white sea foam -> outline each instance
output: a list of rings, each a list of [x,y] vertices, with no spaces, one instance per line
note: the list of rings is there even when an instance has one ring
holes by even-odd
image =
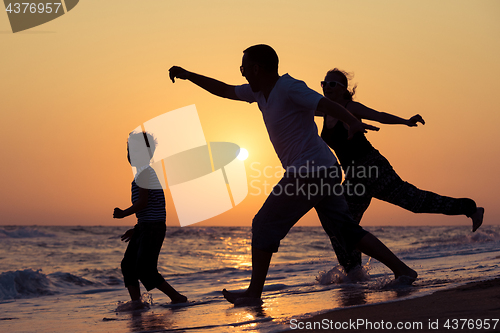
[[[39,271],[34,271],[30,269],[26,269],[26,270],[10,272],[5,272],[0,274],[0,300],[4,300],[30,297],[34,297],[54,294],[54,292],[50,290],[51,283],[47,276]]]

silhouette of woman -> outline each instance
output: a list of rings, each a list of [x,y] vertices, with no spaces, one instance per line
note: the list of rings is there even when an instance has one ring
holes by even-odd
[[[376,198],[393,204],[415,213],[437,213],[449,215],[465,215],[472,219],[472,232],[476,231],[482,224],[484,212],[484,208],[478,207],[472,199],[464,198],[454,198],[443,196],[427,191],[421,190],[400,178],[387,160],[372,146],[363,133],[357,133],[349,140],[347,126],[340,121],[330,116],[325,116],[321,137],[335,152],[345,173],[344,185],[344,194],[354,220],[359,223],[364,213],[370,204],[372,198]],[[360,120],[365,119],[376,121],[385,124],[402,124],[412,127],[417,126],[418,122],[425,124],[423,118],[417,114],[409,119],[405,119],[383,112],[379,112],[353,100],[356,86],[351,90],[348,89],[348,73],[336,68],[327,72],[325,79],[321,84],[325,97],[342,105]],[[340,263],[347,272],[361,264],[361,253],[357,251],[347,253],[333,235],[329,236]]]

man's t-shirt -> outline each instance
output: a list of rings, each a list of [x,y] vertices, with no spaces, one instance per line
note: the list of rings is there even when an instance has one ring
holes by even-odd
[[[314,121],[314,113],[320,100],[323,96],[311,89],[302,81],[297,80],[286,74],[278,79],[269,96],[267,102],[262,92],[253,92],[249,84],[240,85],[235,88],[235,93],[239,99],[250,103],[257,102],[262,114],[271,141],[284,169],[289,172],[302,173],[313,172],[336,165],[336,159],[325,142],[319,137],[317,127]]]

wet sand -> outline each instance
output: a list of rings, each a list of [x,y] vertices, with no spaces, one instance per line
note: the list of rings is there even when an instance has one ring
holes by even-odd
[[[363,332],[397,331],[418,332],[500,332],[500,278],[492,280],[471,283],[452,289],[439,291],[432,294],[412,299],[336,310],[309,318],[287,322],[288,332],[325,332],[340,331]]]

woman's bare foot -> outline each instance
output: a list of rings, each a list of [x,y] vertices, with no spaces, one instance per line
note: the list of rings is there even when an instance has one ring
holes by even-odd
[[[482,225],[484,214],[484,208],[482,207],[478,207],[475,213],[470,216],[472,220],[472,232],[474,232]]]

